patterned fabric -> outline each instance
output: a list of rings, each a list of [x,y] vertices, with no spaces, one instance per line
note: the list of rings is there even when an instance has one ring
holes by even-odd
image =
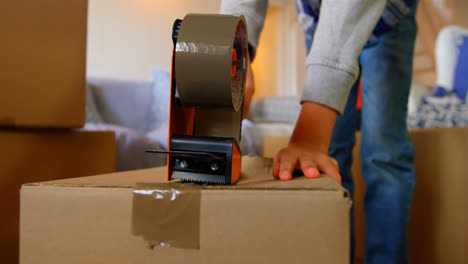
[[[416,4],[418,0],[387,0],[387,3],[382,15],[375,28],[366,45],[369,45],[376,40],[378,36],[392,28],[399,22],[401,18],[407,15]],[[314,33],[317,25],[320,11],[321,0],[296,0],[296,5],[299,21],[301,22],[305,35],[306,46],[310,47],[313,40]]]
[[[464,103],[457,94],[440,87],[436,87],[434,90],[432,95],[424,97],[421,104],[416,111],[408,115],[408,129],[423,128],[434,128],[445,127],[468,126],[468,104]]]

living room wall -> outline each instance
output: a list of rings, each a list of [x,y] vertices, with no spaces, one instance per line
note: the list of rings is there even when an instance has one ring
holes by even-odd
[[[162,0],[89,0],[88,27],[87,76],[94,76],[130,79],[151,80],[150,68],[155,67],[170,71],[172,47],[171,33],[173,21],[177,18],[183,18],[186,13],[218,13],[220,0],[200,0],[196,1],[184,0],[176,0],[172,1]]]

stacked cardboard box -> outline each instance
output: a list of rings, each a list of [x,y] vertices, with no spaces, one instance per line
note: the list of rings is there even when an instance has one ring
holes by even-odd
[[[0,85],[1,89],[0,100],[0,126],[29,127],[54,127],[75,128],[82,127],[84,122],[86,54],[87,20],[87,0],[74,1],[46,0],[40,1],[28,0],[4,1],[0,10],[0,30],[2,37],[0,44]]]
[[[113,132],[60,131],[53,131],[49,130],[39,131],[27,129],[22,130],[2,129],[0,133],[0,209],[2,213],[2,225],[0,225],[0,258],[2,263],[18,263],[19,235],[19,191],[22,184],[27,182],[60,179],[112,172],[115,170],[115,141]]]
[[[0,46],[0,207],[2,214],[0,229],[0,263],[19,263],[19,188],[24,182],[51,180],[90,175],[115,171],[115,141],[113,132],[87,132],[72,129],[83,127],[85,120],[85,90],[87,15],[87,0],[68,1],[52,0],[37,1],[31,0],[3,1],[0,10],[0,31],[2,35]]]

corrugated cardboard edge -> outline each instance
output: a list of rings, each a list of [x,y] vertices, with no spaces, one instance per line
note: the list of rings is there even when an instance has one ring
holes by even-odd
[[[242,170],[241,177],[238,183],[233,185],[200,185],[203,190],[267,190],[305,190],[312,191],[317,190],[342,192],[344,197],[349,197],[347,190],[335,182],[331,177],[324,175],[316,179],[307,179],[304,177],[299,177],[289,181],[282,181],[273,179],[271,175],[271,168],[272,160],[254,156],[243,156],[242,161]],[[166,166],[154,168],[121,172],[94,176],[63,180],[45,182],[31,183],[24,184],[23,186],[44,186],[67,187],[83,187],[106,188],[134,188],[136,184],[141,182],[152,183],[167,183],[166,176]]]
[[[249,191],[257,191],[261,190],[270,191],[314,191],[335,192],[342,193],[343,197],[345,198],[349,197],[349,192],[345,190],[336,189],[332,188],[291,188],[269,187],[258,187],[246,186],[233,188],[230,186],[226,186],[222,185],[218,186],[208,185],[199,185],[201,190],[205,191],[216,190],[234,191],[238,190]],[[36,187],[55,188],[59,188],[63,187],[70,188],[113,188],[132,189],[136,187],[133,185],[115,185],[95,184],[87,183],[70,185],[68,184],[56,184],[34,183],[27,183],[22,185],[22,188]],[[177,181],[172,181],[166,183],[180,183]]]

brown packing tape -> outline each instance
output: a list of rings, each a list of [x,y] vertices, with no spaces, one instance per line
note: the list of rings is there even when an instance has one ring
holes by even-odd
[[[200,220],[201,185],[186,183],[138,183],[133,193],[132,234],[138,236],[142,236],[147,246],[151,248],[155,246],[184,248],[189,249],[200,249],[200,244],[199,231]]]
[[[187,14],[183,20],[178,35],[175,50],[175,76],[177,89],[182,103],[187,106],[203,106],[223,108],[233,111],[237,111],[241,108],[244,92],[247,63],[246,59],[248,52],[246,23],[243,16],[218,15],[206,14]]]
[[[195,14],[188,14],[184,18],[179,30],[175,52],[175,78],[180,99],[184,105],[198,107],[195,113],[195,136],[233,137],[239,142],[242,117],[242,111],[246,74],[246,59],[248,55],[247,30],[245,21],[242,16]]]
[[[197,136],[229,137],[235,138],[238,143],[240,140],[241,127],[242,117],[242,111],[233,112],[231,111],[225,111],[217,109],[205,108],[199,108],[195,113],[195,122],[196,124],[194,134]]]

